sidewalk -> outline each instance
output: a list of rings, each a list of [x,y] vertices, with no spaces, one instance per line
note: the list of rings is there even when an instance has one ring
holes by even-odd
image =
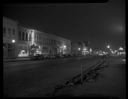
[[[30,59],[30,57],[22,57],[18,58],[15,58],[11,59],[13,58],[8,59],[10,58],[6,59],[3,59],[3,62],[11,62],[24,61],[29,61]]]
[[[23,61],[30,61],[31,60],[30,57],[18,57],[16,58],[12,58],[8,59],[10,58],[3,59],[3,62],[17,62],[20,61],[18,62]],[[60,59],[69,59],[76,58],[81,59],[82,58],[87,58],[87,56],[85,57],[85,56],[81,57],[74,57],[62,58],[57,58]],[[50,59],[51,60],[57,60],[55,59]],[[88,56],[88,57],[92,57],[90,56]],[[46,59],[46,60],[50,60],[48,59]]]

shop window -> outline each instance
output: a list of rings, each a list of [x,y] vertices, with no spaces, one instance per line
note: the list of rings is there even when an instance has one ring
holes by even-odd
[[[31,34],[29,34],[29,41],[31,41]]]
[[[29,56],[28,52],[24,50],[20,50],[18,56],[19,57],[25,57]]]

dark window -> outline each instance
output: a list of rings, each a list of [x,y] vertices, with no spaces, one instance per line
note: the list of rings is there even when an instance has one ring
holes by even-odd
[[[36,41],[36,33],[34,36],[34,40]]]
[[[55,45],[55,41],[54,39],[54,43]]]
[[[50,40],[50,44],[52,44],[52,40]]]
[[[11,30],[12,29],[8,28],[8,33],[10,37],[11,35]]]
[[[12,49],[14,47],[10,44],[8,44],[8,49]]]
[[[28,41],[28,33],[26,33],[26,41]]]
[[[3,27],[3,36],[7,35],[6,34],[6,29],[7,28]]]
[[[38,41],[38,35],[36,35],[36,41]]]
[[[52,40],[52,44],[54,44],[54,40]]]
[[[6,43],[3,43],[3,48],[6,48]]]
[[[22,40],[24,40],[25,33],[23,31],[22,34]]]
[[[21,30],[20,32],[19,30],[18,35],[19,40],[21,40]]]
[[[37,34],[37,41],[39,41],[38,36]]]
[[[37,34],[37,41],[39,41],[38,36]]]
[[[15,35],[15,29],[13,29],[13,35]]]

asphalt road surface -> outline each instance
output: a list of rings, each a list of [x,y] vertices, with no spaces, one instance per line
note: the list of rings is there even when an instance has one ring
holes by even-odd
[[[54,86],[58,84],[58,83],[62,83],[67,80],[71,78],[75,75],[79,73],[80,73],[81,67],[82,64],[85,68],[89,68],[87,67],[91,66],[101,59],[101,57],[89,57],[87,58],[78,58],[62,59],[46,61],[34,61],[20,62],[4,63],[4,96],[7,97],[42,97],[46,95],[47,93],[51,93],[54,89]],[[119,59],[114,59],[113,61],[113,58],[109,61],[111,66],[113,64],[110,63],[115,63],[117,64],[118,70],[117,74],[115,74],[115,78],[120,78],[116,81],[118,82],[118,80],[120,80],[122,81],[116,84],[122,88],[122,85],[124,85],[124,69],[126,68],[121,68],[125,66],[124,65],[120,65],[118,62]],[[78,89],[81,90],[83,90],[78,87],[79,88],[72,89],[74,90],[72,94],[74,94],[77,96],[84,94],[83,91],[74,91]],[[101,82],[105,83],[103,82],[107,79],[103,80],[101,80]],[[109,74],[114,73],[109,71]],[[110,83],[109,85],[112,83],[110,82],[108,83]],[[69,92],[67,91],[64,93]],[[109,81],[108,78],[107,81]],[[94,92],[93,91],[89,91],[92,92]],[[116,67],[115,64],[114,66]],[[60,93],[61,95],[61,90]],[[112,71],[111,69],[110,71]],[[123,73],[122,71],[123,69]],[[107,73],[104,74],[107,74],[108,72]],[[91,86],[90,89],[91,90]],[[69,89],[65,89],[67,90]],[[82,94],[79,94],[80,93]]]

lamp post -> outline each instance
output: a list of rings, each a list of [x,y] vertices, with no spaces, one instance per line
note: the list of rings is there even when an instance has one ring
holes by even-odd
[[[110,50],[110,45],[105,46],[107,47],[108,51],[109,55],[111,51]]]

